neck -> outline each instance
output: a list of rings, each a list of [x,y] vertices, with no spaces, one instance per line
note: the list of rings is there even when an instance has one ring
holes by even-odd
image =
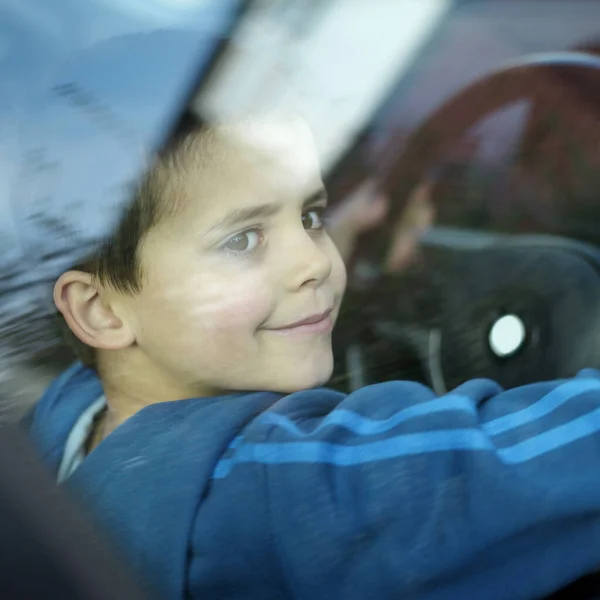
[[[142,353],[128,348],[126,351],[118,351],[99,353],[98,362],[98,370],[108,405],[108,412],[106,416],[105,436],[126,420],[145,407],[153,404],[198,397],[205,397],[217,395],[221,392],[202,385],[177,381],[175,377],[167,373]]]

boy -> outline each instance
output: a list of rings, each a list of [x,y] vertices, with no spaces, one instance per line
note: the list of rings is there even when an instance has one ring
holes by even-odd
[[[345,288],[344,262],[322,226],[326,199],[310,134],[300,121],[274,121],[215,127],[188,136],[158,160],[109,243],[81,269],[62,274],[55,287],[55,303],[81,346],[87,367],[77,363],[53,384],[37,407],[31,430],[48,464],[82,496],[147,586],[164,598],[310,599],[425,598],[539,598],[594,570],[600,565],[600,378],[594,371],[565,382],[543,383],[505,392],[491,381],[471,381],[441,399],[415,382],[393,382],[367,387],[348,396],[321,388],[332,372],[331,333]]]

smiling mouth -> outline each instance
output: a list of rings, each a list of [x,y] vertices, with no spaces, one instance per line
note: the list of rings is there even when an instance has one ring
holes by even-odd
[[[278,333],[324,333],[332,331],[333,326],[333,322],[331,318],[332,309],[328,309],[327,311],[306,318],[286,326],[278,328],[272,328],[267,330]]]

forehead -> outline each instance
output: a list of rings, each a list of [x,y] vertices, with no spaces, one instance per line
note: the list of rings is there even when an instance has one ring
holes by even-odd
[[[273,167],[286,171],[297,176],[314,174],[315,169],[318,173],[318,158],[313,136],[306,123],[298,117],[280,117],[278,118],[249,120],[242,123],[235,124],[222,130],[222,139],[229,145],[232,152],[247,156],[251,161],[260,162],[265,161]]]
[[[317,152],[313,137],[307,125],[299,118],[285,118],[257,119],[216,127],[200,149],[202,156],[191,153],[188,167],[179,179],[185,203],[184,210],[189,217],[190,211],[203,215],[209,219],[218,213],[244,205],[296,199],[312,192],[320,182],[320,172]]]

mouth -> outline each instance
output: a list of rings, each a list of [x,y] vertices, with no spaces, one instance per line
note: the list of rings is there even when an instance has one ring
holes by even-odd
[[[331,308],[324,312],[312,315],[306,318],[282,327],[274,328],[269,328],[269,330],[278,333],[308,333],[306,334],[326,333],[331,331],[333,327],[333,322],[331,315],[333,309]]]

